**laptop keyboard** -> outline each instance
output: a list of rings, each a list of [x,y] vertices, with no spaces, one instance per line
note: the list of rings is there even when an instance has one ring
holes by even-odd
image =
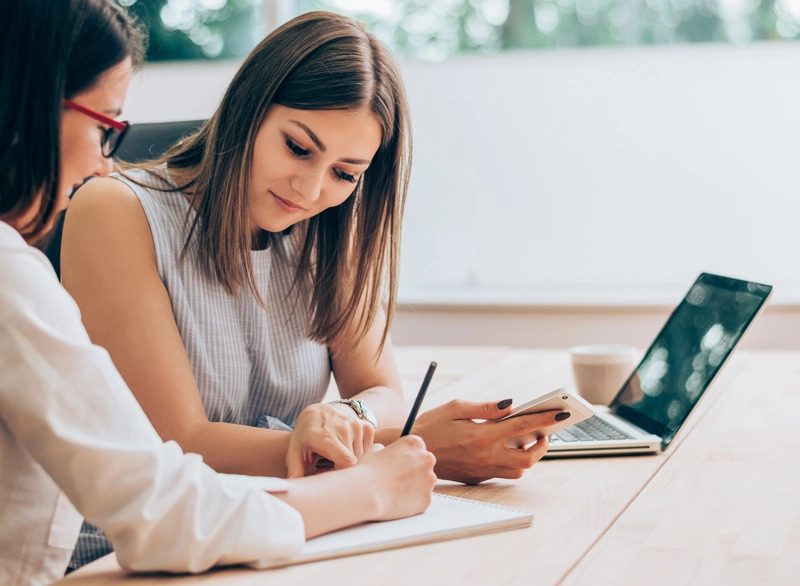
[[[551,439],[554,440],[567,442],[586,441],[599,441],[614,440],[631,439],[633,436],[609,424],[598,417],[594,416],[567,428],[551,435]]]

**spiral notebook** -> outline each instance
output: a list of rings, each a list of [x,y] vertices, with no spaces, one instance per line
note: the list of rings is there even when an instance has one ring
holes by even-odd
[[[278,560],[263,560],[249,565],[261,569],[274,568],[334,558],[447,540],[479,534],[530,526],[534,517],[531,512],[504,506],[435,493],[430,507],[422,514],[394,521],[366,523],[341,530],[308,540],[300,554],[294,558]]]

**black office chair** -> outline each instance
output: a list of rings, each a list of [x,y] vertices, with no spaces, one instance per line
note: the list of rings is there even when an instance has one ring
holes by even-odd
[[[179,140],[195,131],[205,120],[191,120],[174,122],[133,124],[115,156],[119,160],[133,163],[158,157]],[[56,219],[53,229],[48,237],[39,246],[44,251],[60,279],[60,253],[64,216],[62,211]]]
[[[131,126],[128,133],[115,156],[119,160],[133,163],[158,157],[179,140],[198,129],[205,120],[136,124]]]

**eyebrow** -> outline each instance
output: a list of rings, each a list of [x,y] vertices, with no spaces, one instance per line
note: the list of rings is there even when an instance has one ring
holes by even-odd
[[[295,120],[290,120],[288,121],[304,130],[310,139],[321,152],[326,152],[327,148],[310,128],[302,122]],[[342,162],[357,165],[369,165],[372,161],[361,159],[346,158],[339,160]]]

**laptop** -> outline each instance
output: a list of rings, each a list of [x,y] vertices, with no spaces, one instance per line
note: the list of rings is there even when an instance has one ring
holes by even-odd
[[[769,297],[772,286],[704,273],[698,278],[680,303],[608,407],[596,405],[594,416],[552,435],[546,458],[562,457],[650,453],[662,452],[668,447]]]

